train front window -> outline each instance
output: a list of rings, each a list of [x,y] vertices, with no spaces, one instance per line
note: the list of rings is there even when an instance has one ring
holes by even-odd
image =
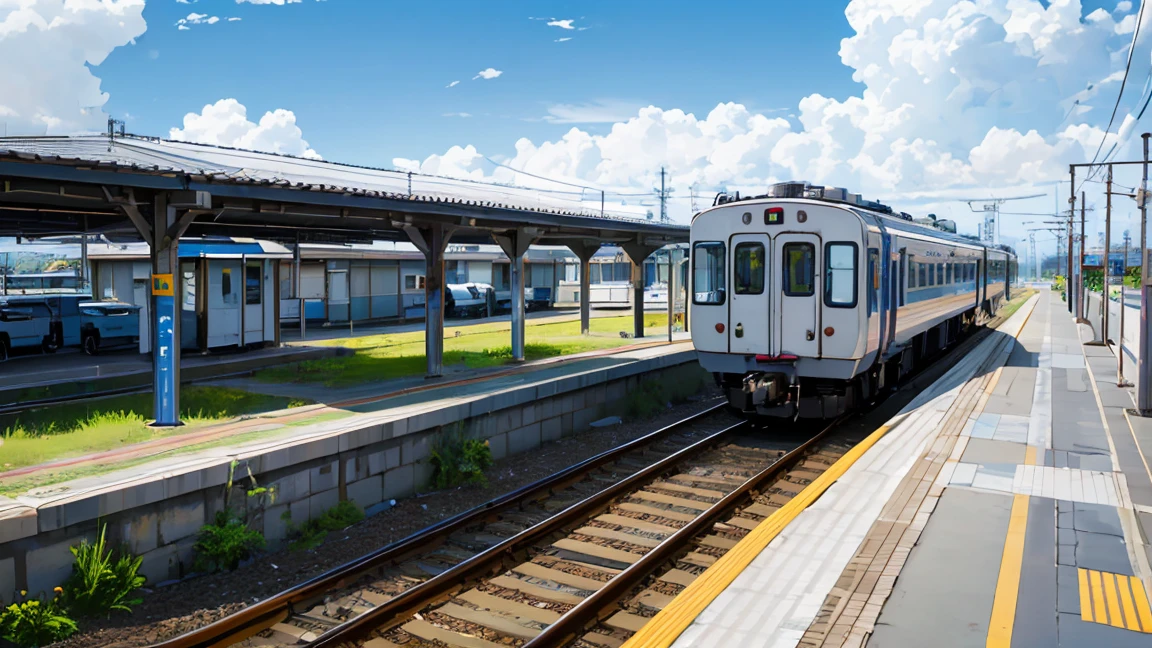
[[[858,246],[853,243],[828,243],[825,247],[825,255],[826,265],[824,295],[825,305],[830,307],[847,308],[855,307],[857,303],[857,258]]]
[[[814,284],[815,256],[814,245],[806,243],[788,243],[783,246],[784,266],[784,293],[788,296],[813,296],[815,289]]]
[[[740,243],[735,246],[733,275],[736,294],[762,294],[764,290],[765,264],[765,247],[759,243]]]
[[[692,257],[693,269],[694,303],[702,305],[716,305],[723,304],[725,300],[725,244],[721,242],[701,242],[694,245]]]

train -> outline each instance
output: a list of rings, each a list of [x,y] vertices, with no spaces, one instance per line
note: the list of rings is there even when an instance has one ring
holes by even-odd
[[[701,366],[712,373],[731,407],[750,418],[832,419],[873,400],[997,311],[1010,296],[1017,276],[1017,258],[1010,247],[989,244],[951,232],[840,188],[790,182],[772,185],[766,195],[750,197],[718,195],[713,206],[694,215],[691,225],[691,333]]]

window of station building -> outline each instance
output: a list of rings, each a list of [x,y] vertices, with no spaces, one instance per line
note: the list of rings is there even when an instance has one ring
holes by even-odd
[[[765,248],[761,243],[737,243],[734,250],[734,264],[733,269],[734,289],[736,294],[762,294],[764,290],[765,266]]]
[[[825,247],[825,274],[824,301],[826,306],[840,308],[851,308],[857,305],[857,258],[858,248],[855,243],[827,243]]]
[[[723,304],[725,300],[725,244],[721,242],[699,242],[694,245],[692,257],[693,271],[694,303],[704,305],[716,305]]]
[[[221,291],[222,298],[225,303],[229,303],[233,294],[232,277],[231,268],[222,268]]]
[[[459,268],[460,262],[452,260],[454,261],[445,261],[445,282],[448,284],[455,284],[462,283],[459,279]]]
[[[815,291],[815,250],[814,245],[807,243],[788,243],[783,246],[784,293],[788,296],[813,296]]]
[[[246,263],[245,272],[245,301],[246,305],[258,305],[261,303],[262,291],[262,262],[258,261],[251,261]]]

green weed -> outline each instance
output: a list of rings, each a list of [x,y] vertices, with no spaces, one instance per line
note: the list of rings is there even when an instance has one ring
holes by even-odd
[[[700,392],[709,382],[709,374],[697,366],[690,365],[670,369],[657,378],[642,381],[635,389],[629,391],[622,406],[624,417],[631,420],[649,418],[672,405],[685,402],[690,397]]]
[[[451,435],[441,439],[432,449],[430,457],[434,470],[432,478],[435,488],[442,489],[466,483],[484,483],[484,470],[492,465],[493,461],[488,440],[466,439],[457,435]]]
[[[33,599],[11,604],[0,613],[0,637],[22,648],[37,648],[68,638],[77,631],[77,624],[60,605],[56,597],[47,601]]]
[[[344,500],[325,512],[319,517],[305,522],[301,527],[297,528],[289,523],[289,537],[293,539],[289,547],[294,550],[311,549],[320,545],[331,532],[342,530],[363,520],[365,515],[351,500]],[[290,515],[286,510],[284,518],[290,520]]]
[[[246,524],[229,510],[217,512],[214,523],[202,527],[193,548],[196,556],[194,569],[212,572],[225,570],[230,571],[235,570],[241,562],[265,547],[265,539],[262,533],[248,528]]]
[[[86,538],[79,546],[70,548],[76,560],[73,566],[73,572],[63,587],[63,600],[68,609],[78,616],[94,616],[107,615],[114,611],[131,612],[132,606],[139,605],[143,600],[138,597],[132,597],[145,582],[145,577],[138,574],[143,559],[123,550],[116,555],[105,545],[106,525],[102,525],[96,542],[90,545]]]

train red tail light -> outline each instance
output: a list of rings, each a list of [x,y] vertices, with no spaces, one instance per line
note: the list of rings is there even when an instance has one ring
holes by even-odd
[[[723,323],[717,323],[715,326],[715,330],[720,334],[724,333],[725,329],[725,327]]]
[[[798,360],[798,356],[791,354],[781,354],[776,356],[765,354],[757,354],[754,359],[758,362],[772,362],[779,361],[786,362]]]

